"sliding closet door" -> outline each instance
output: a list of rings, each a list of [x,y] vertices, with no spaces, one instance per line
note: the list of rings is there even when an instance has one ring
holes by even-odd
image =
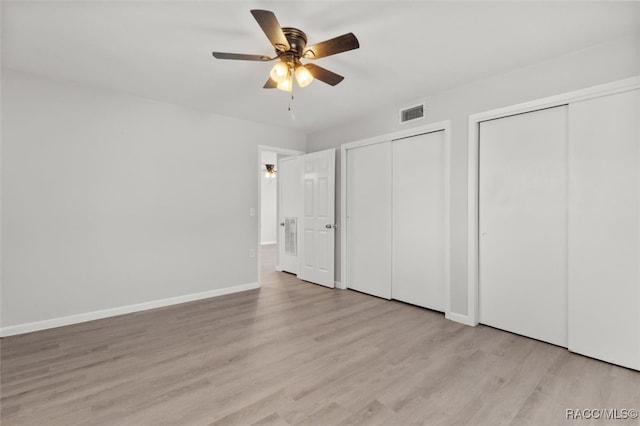
[[[446,238],[447,225],[446,214],[446,151],[444,130],[393,141],[393,275],[392,298],[439,311],[445,311],[446,253],[447,249]]]
[[[569,350],[635,369],[640,369],[640,116],[640,91],[636,90],[570,104],[570,141],[569,148],[571,193],[569,210]]]
[[[566,168],[567,156],[567,106],[562,106],[480,123],[479,170],[479,307],[480,321],[485,324],[562,346],[567,346],[567,184]]]
[[[347,228],[347,286],[352,289],[388,299],[391,299],[391,179],[392,155],[390,142],[386,142],[347,150],[347,192],[346,196]]]

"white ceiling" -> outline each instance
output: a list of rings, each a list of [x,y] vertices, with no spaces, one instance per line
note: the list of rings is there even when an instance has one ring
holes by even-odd
[[[310,132],[357,118],[383,105],[405,105],[443,90],[609,40],[640,33],[640,2],[491,2],[361,1],[231,2],[209,1],[187,2],[120,1],[102,2],[14,2],[2,1],[2,67],[71,80],[236,117],[288,127]],[[253,8],[273,10],[283,26],[292,26],[306,31],[310,44],[353,31],[360,41],[361,49],[317,60],[317,64],[345,76],[345,80],[334,88],[316,80],[308,88],[296,90],[292,114],[287,111],[288,99],[286,92],[261,89],[273,63],[214,60],[211,50],[271,55],[274,50],[249,12]]]

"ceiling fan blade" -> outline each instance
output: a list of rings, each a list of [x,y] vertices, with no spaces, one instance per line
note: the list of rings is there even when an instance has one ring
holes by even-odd
[[[289,43],[274,13],[272,11],[255,9],[250,11],[273,46],[280,51],[286,51],[290,49]]]
[[[275,59],[264,55],[239,54],[235,53],[216,52],[212,52],[213,56],[218,59],[238,60],[261,61],[269,61]]]
[[[306,47],[303,53],[303,57],[309,59],[316,59],[340,53],[359,48],[359,43],[356,37],[353,33],[348,33],[343,35]]]
[[[344,78],[344,77],[340,75],[326,69],[318,66],[314,64],[305,64],[304,66],[311,74],[315,78],[328,84],[332,86],[339,84]]]
[[[269,76],[269,78],[263,87],[263,88],[268,89],[278,88],[277,87],[277,82],[276,82],[272,79]]]

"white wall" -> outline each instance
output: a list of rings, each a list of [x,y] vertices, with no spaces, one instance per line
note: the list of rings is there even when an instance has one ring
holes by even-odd
[[[2,230],[2,328],[257,282],[257,258],[249,258],[249,248],[258,249],[258,216],[249,217],[249,208],[258,208],[259,197],[255,166],[258,162],[258,143],[291,149],[306,150],[305,134],[279,128],[205,113],[168,104],[4,70],[2,77]]]
[[[277,237],[277,175],[272,178],[266,178],[262,172],[261,181],[261,244],[275,244]],[[261,164],[272,164],[277,165],[277,153],[263,150]]]
[[[307,150],[311,152],[339,146],[345,143],[406,129],[410,124],[399,126],[398,121],[398,112],[400,108],[420,100],[426,100],[426,120],[418,120],[416,125],[452,119],[451,199],[451,305],[452,313],[467,315],[467,166],[468,116],[471,114],[540,98],[629,77],[640,74],[640,34],[632,37],[607,42],[503,75],[496,76],[426,98],[420,87],[416,87],[415,99],[408,99],[401,105],[383,105],[377,113],[343,125],[308,135]],[[340,157],[337,157],[337,179],[336,210],[340,211]],[[336,237],[336,277],[341,275],[339,233]]]

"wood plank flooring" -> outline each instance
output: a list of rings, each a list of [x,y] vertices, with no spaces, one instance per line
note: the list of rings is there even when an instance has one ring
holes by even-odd
[[[0,388],[2,425],[288,425],[421,425],[542,425],[565,424],[566,408],[640,408],[640,373],[577,355],[558,347],[483,326],[472,328],[443,319],[443,314],[350,291],[333,290],[300,281],[290,274],[273,272],[274,248],[263,249],[262,289],[2,339]],[[625,420],[615,424],[639,424],[637,420]],[[610,424],[591,420],[586,424]]]

